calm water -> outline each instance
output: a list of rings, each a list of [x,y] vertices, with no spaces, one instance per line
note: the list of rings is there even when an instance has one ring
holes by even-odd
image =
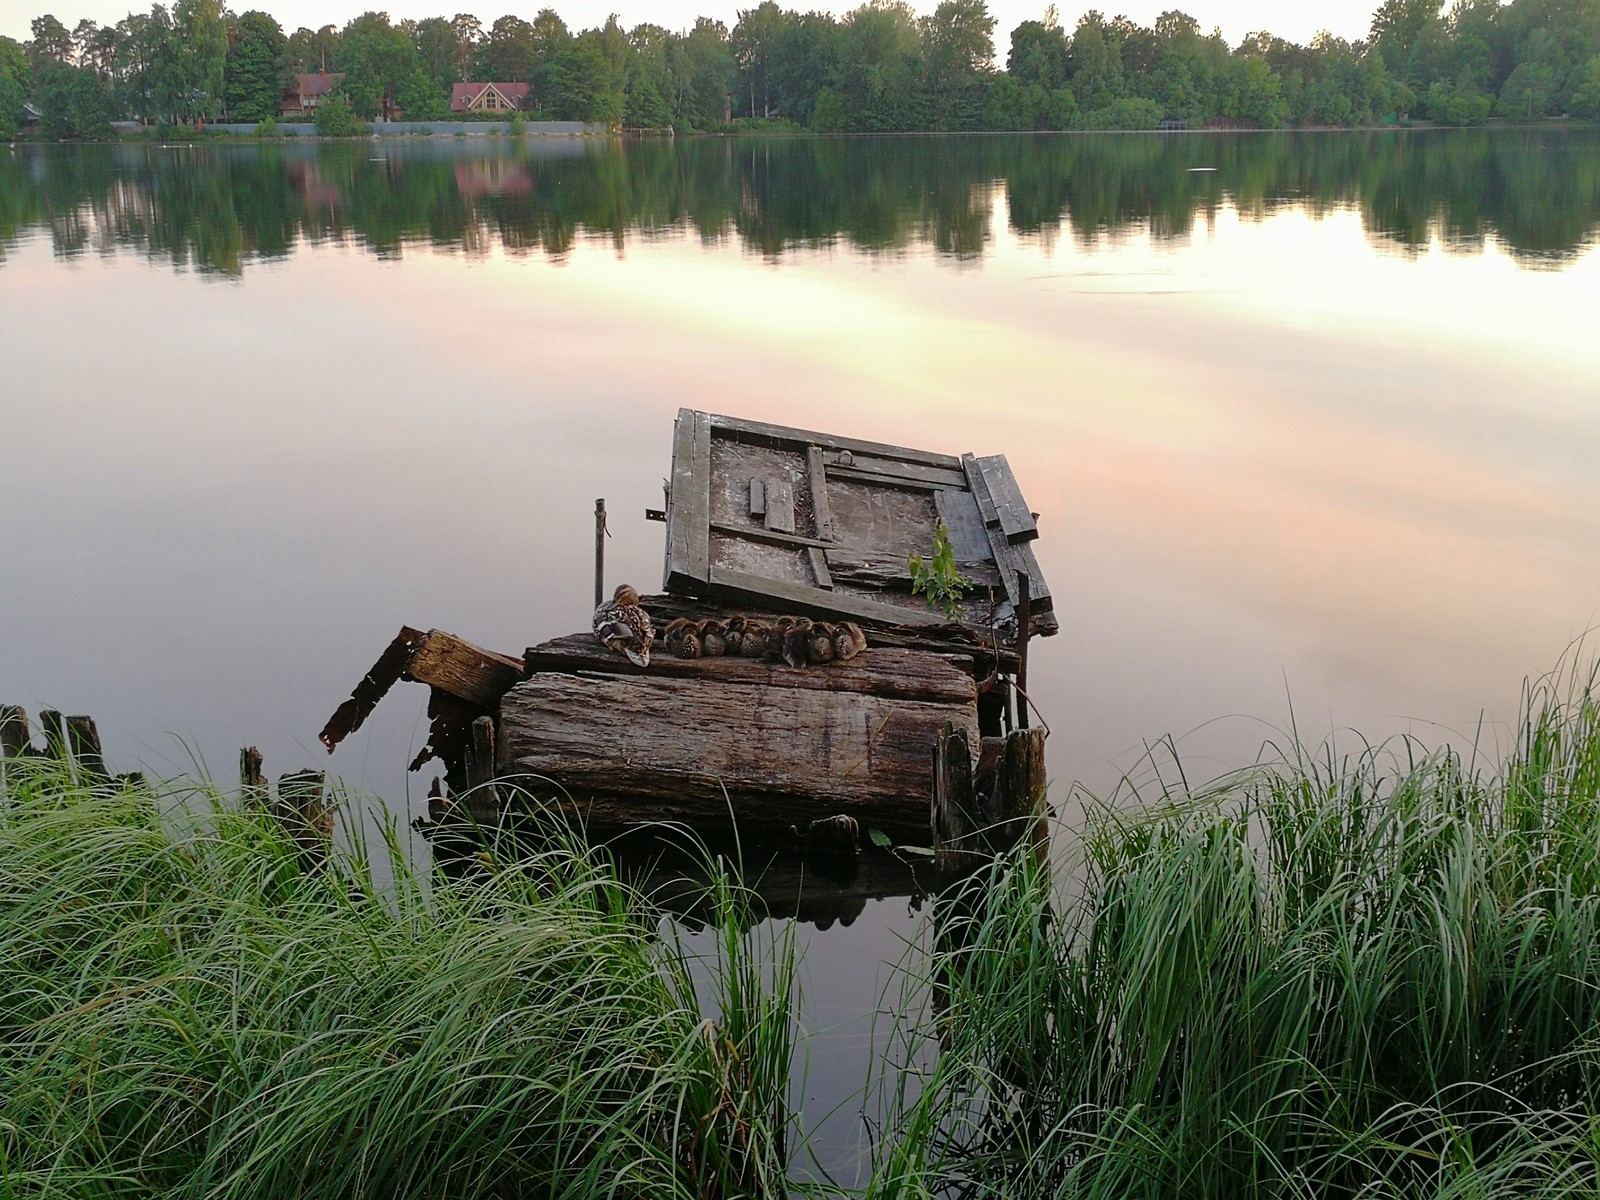
[[[0,700],[96,714],[115,766],[231,775],[238,746],[259,744],[271,773],[325,761],[314,735],[401,623],[442,627],[505,652],[587,625],[594,497],[613,512],[609,578],[659,583],[662,529],[641,516],[659,501],[679,405],[946,451],[1007,452],[1042,526],[1038,552],[1056,596],[1062,635],[1036,648],[1033,690],[1048,715],[1054,795],[1075,780],[1104,793],[1156,738],[1175,734],[1192,779],[1242,764],[1293,717],[1306,737],[1353,726],[1368,736],[1503,737],[1524,677],[1551,669],[1600,612],[1600,131],[1252,136],[1091,136],[534,145],[467,143],[0,149],[0,513]],[[891,899],[806,946],[807,1023],[840,1029],[812,1055],[811,1090],[822,1108],[860,1085],[866,1023],[916,917]],[[403,687],[328,765],[410,816],[427,788],[403,768],[425,737],[424,695]],[[856,1128],[848,1111],[830,1125],[830,1155],[845,1157]]]

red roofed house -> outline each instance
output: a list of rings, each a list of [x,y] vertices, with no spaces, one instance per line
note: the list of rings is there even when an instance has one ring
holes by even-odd
[[[459,82],[453,85],[451,100],[451,111],[456,113],[479,112],[514,112],[521,109],[530,91],[529,83],[510,83],[506,82],[480,83]]]
[[[280,115],[287,118],[304,118],[312,115],[316,107],[345,76],[341,73],[318,72],[298,74],[281,99],[279,107]]]

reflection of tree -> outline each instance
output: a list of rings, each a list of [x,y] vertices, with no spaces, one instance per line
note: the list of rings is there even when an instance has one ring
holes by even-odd
[[[1003,193],[1012,229],[1047,243],[1065,234],[1090,245],[1103,236],[1147,229],[1156,240],[1180,239],[1227,204],[1253,220],[1289,206],[1319,213],[1354,206],[1374,240],[1415,251],[1434,242],[1472,252],[1494,237],[1525,262],[1559,261],[1592,244],[1600,227],[1600,135],[1592,131],[1473,130],[1209,136],[1108,135],[531,143],[466,147],[450,142],[163,148],[151,146],[37,147],[0,160],[0,247],[46,229],[59,256],[130,248],[176,265],[237,277],[253,262],[285,257],[299,241],[351,243],[392,258],[419,244],[458,252],[565,255],[581,237],[604,237],[621,252],[631,243],[688,230],[709,244],[731,239],[770,259],[813,246],[845,245],[867,254],[899,254],[921,246],[960,260],[981,257],[990,241],[994,196]]]

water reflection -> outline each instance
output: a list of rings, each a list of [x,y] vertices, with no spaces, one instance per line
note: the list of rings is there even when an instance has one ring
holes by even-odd
[[[1370,239],[1412,252],[1439,242],[1471,252],[1494,238],[1525,264],[1565,261],[1595,241],[1600,224],[1600,130],[1471,130],[1261,135],[1055,135],[943,138],[700,140],[673,143],[444,141],[266,145],[35,147],[0,159],[0,248],[46,228],[60,257],[130,250],[180,266],[237,278],[250,264],[285,258],[302,242],[356,243],[387,259],[416,244],[483,256],[498,247],[513,255],[566,256],[580,236],[607,236],[620,252],[633,240],[688,229],[709,243],[735,238],[744,249],[775,259],[798,249],[842,245],[873,255],[926,247],[956,259],[981,258],[993,244],[996,194],[1003,196],[1012,232],[1049,244],[1066,234],[1088,245],[1107,235],[1147,229],[1157,241],[1182,239],[1228,206],[1256,221],[1291,206],[1319,217],[1334,209],[1356,208]]]

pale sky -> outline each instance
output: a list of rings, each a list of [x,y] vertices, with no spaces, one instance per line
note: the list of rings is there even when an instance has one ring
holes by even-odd
[[[300,26],[340,25],[371,8],[383,8],[394,20],[473,12],[487,25],[507,13],[530,19],[540,7],[554,7],[574,30],[602,24],[613,11],[626,28],[646,21],[674,28],[687,28],[699,14],[716,17],[732,27],[740,9],[755,7],[755,0],[418,0],[272,0],[228,0],[236,12],[258,7],[276,17],[288,33]],[[1236,44],[1248,33],[1264,29],[1291,40],[1305,42],[1322,28],[1352,40],[1365,36],[1378,0],[1322,0],[1312,4],[1291,0],[1136,0],[1085,5],[1070,1],[1058,4],[1062,24],[1070,29],[1085,10],[1097,6],[1109,16],[1124,13],[1142,24],[1151,25],[1159,13],[1175,7],[1192,15],[1206,31],[1219,25],[1230,44]],[[28,38],[31,18],[49,11],[70,28],[84,17],[112,25],[133,10],[146,11],[146,4],[132,5],[126,0],[0,0],[0,33],[21,40]],[[996,53],[1003,66],[1011,30],[1022,21],[1041,17],[1046,5],[1035,0],[990,0],[990,12],[996,19]],[[860,2],[830,3],[813,0],[779,0],[782,7],[802,10],[823,9],[842,14]],[[919,12],[931,11],[938,0],[911,0]]]

